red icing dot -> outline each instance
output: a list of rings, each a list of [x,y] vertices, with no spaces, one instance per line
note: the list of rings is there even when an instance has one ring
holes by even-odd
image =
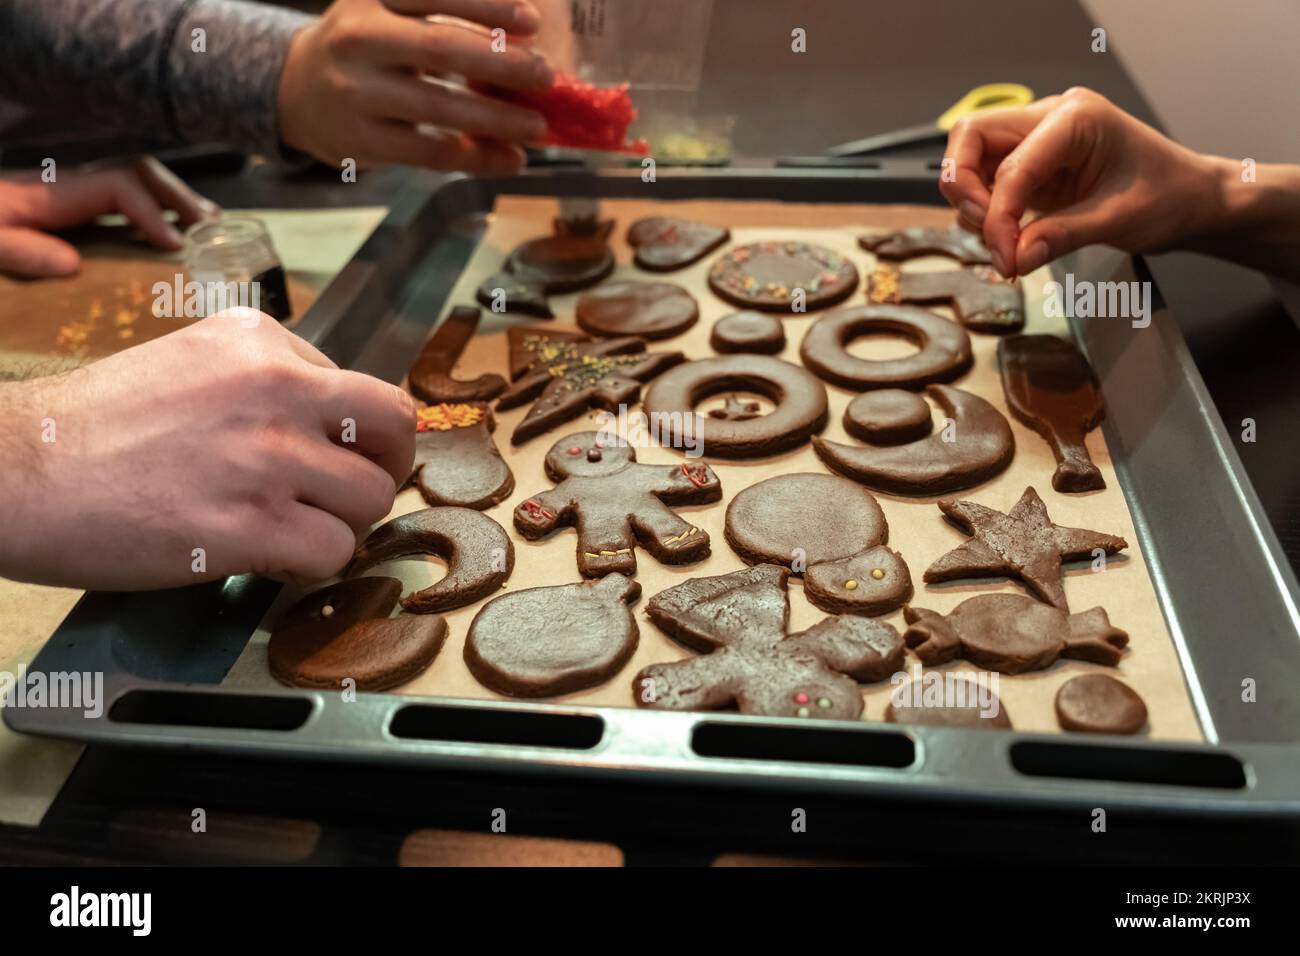
[[[568,453],[573,456],[581,455],[581,449],[577,446],[573,446],[568,449]]]
[[[809,695],[803,692],[799,692],[794,695],[795,702],[799,704],[806,704],[810,701]]]

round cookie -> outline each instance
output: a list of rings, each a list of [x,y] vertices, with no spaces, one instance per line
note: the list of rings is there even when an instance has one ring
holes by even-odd
[[[885,713],[886,722],[908,725],[922,725],[987,729],[1012,729],[1012,724],[1005,707],[991,690],[984,691],[988,698],[982,708],[979,701],[980,690],[971,679],[953,676],[953,681],[968,685],[968,690],[955,692],[962,696],[952,701],[932,701],[926,688],[914,680],[894,689]],[[932,677],[943,680],[945,675],[933,673]]]
[[[546,294],[573,292],[595,285],[608,276],[615,268],[615,256],[607,243],[614,222],[572,224],[556,221],[557,234],[527,241],[511,251],[504,268],[523,284],[536,287]]]
[[[768,563],[788,567],[796,563],[795,574],[817,564],[848,557],[885,542],[889,534],[885,515],[873,496],[859,485],[837,476],[809,473],[774,476],[742,490],[728,505],[725,520],[725,537],[737,554],[750,564]]]
[[[814,606],[832,613],[850,613],[876,615],[887,613],[901,606],[914,592],[908,568],[900,555],[886,546],[878,545],[848,557],[812,564],[804,573],[804,594]]]
[[[612,677],[630,659],[638,643],[638,628],[629,605],[640,596],[640,584],[615,572],[592,582],[522,590],[498,597],[484,606],[471,622],[464,649],[464,659],[472,674],[486,687],[509,696],[533,698],[559,695],[593,687]]]
[[[768,314],[754,311],[740,311],[720,318],[713,326],[710,337],[710,344],[717,352],[730,354],[737,353],[776,354],[784,349],[786,342],[785,330],[781,321]]]
[[[420,510],[394,518],[371,532],[357,551],[345,573],[350,577],[382,562],[423,554],[435,555],[447,561],[446,576],[431,586],[401,599],[402,608],[415,613],[432,613],[463,607],[496,592],[510,576],[514,562],[514,546],[504,529],[492,519],[478,511],[459,507],[437,507]]]
[[[914,307],[876,305],[841,309],[821,317],[809,328],[801,344],[800,353],[805,365],[823,379],[839,386],[857,390],[884,388],[919,388],[929,383],[950,381],[964,373],[972,363],[970,336],[961,326],[929,311]],[[874,332],[899,334],[915,343],[920,350],[915,354],[895,359],[874,360],[852,356],[846,348],[855,339]]]
[[[389,616],[399,601],[402,584],[392,577],[363,577],[344,580],[303,597],[284,614],[272,633],[267,649],[269,670],[280,681],[291,686],[324,689],[342,689],[346,680],[355,681],[356,690],[379,691],[403,684],[424,671],[437,655],[448,633],[443,617],[423,615]]]
[[[730,230],[708,224],[671,217],[647,217],[638,220],[629,227],[626,238],[628,245],[635,249],[634,260],[637,266],[648,271],[665,272],[678,270],[695,263],[730,239]]]
[[[851,435],[867,443],[878,445],[896,445],[914,441],[927,436],[932,430],[931,412],[927,403],[916,393],[901,389],[881,389],[862,393],[854,398],[847,407],[843,419],[844,428]]]
[[[1060,726],[1065,730],[1091,733],[1136,734],[1146,725],[1148,714],[1146,706],[1138,694],[1119,680],[1104,674],[1088,674],[1075,677],[1064,683],[1056,695],[1055,708]]]
[[[576,320],[578,325],[593,335],[612,337],[633,336],[651,340],[668,338],[682,333],[695,324],[699,317],[697,301],[683,288],[671,283],[630,280],[604,284],[583,294],[576,303]]]
[[[720,298],[742,309],[755,309],[772,312],[791,312],[795,303],[795,289],[803,289],[805,310],[825,308],[842,301],[852,294],[859,282],[858,270],[848,259],[826,247],[797,241],[765,241],[737,247],[719,259],[711,268],[708,279],[710,287]]]
[[[706,454],[714,457],[739,458],[767,456],[802,445],[826,424],[828,403],[825,387],[803,368],[772,357],[755,355],[735,355],[692,361],[672,369],[655,380],[644,394],[644,409],[647,414],[663,423],[672,447],[687,447],[690,436],[682,433],[689,427],[699,433],[693,437],[701,442]],[[695,415],[695,406],[703,399],[727,391],[749,391],[764,396],[776,406],[769,414],[754,418],[724,418]]]

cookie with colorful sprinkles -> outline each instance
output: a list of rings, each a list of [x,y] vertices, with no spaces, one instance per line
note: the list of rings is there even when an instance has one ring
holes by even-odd
[[[431,405],[417,409],[415,460],[409,483],[415,484],[429,505],[486,509],[498,503],[513,491],[514,479],[509,467],[502,458],[491,435],[495,424],[490,408],[482,401]]]
[[[847,258],[826,247],[798,241],[764,241],[737,247],[715,262],[708,276],[709,286],[716,295],[739,308],[775,312],[797,313],[829,307],[848,298],[859,284],[858,270]]]

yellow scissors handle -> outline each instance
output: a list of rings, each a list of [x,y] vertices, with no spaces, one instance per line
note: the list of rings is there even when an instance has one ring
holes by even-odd
[[[960,119],[984,109],[1025,106],[1034,101],[1034,93],[1029,87],[1014,83],[992,83],[978,86],[967,93],[939,117],[936,124],[938,128],[946,131],[951,129]]]

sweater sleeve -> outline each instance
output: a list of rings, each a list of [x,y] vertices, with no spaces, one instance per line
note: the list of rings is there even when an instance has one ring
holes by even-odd
[[[158,143],[192,144],[222,142],[251,151],[282,154],[275,108],[279,79],[292,35],[313,19],[309,15],[238,0],[7,0],[0,7],[0,95],[30,113],[62,115],[69,126],[136,136]]]

